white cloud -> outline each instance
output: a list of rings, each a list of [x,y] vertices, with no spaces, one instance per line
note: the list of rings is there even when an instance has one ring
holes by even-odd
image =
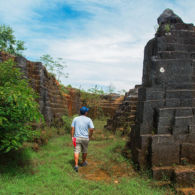
[[[133,61],[141,58],[142,52],[142,48],[141,48],[139,43],[130,43],[134,41],[133,40],[132,36],[123,34],[118,36],[115,35],[107,37],[99,36],[101,37],[95,37],[79,39],[61,40],[52,41],[47,45],[49,45],[48,50],[52,55],[59,56],[63,56],[65,59],[70,60],[74,60],[84,62],[82,61],[88,62],[111,63],[115,64],[124,61],[128,60]],[[133,47],[129,48],[129,46],[130,45]]]
[[[22,23],[28,21],[32,21],[33,17],[37,16],[39,15],[35,12],[34,12],[33,8],[40,6],[41,1],[37,0],[11,0],[7,1],[3,0],[0,0],[0,17],[7,23],[17,22]]]
[[[75,1],[69,0],[54,0],[50,1],[42,0],[10,0],[8,1],[0,0],[0,22],[11,25],[14,29],[18,38],[26,41],[28,50],[24,54],[31,59],[38,59],[43,54],[48,53],[55,57],[62,57],[67,61],[68,68],[64,70],[70,73],[70,79],[62,79],[66,85],[70,83],[74,86],[82,85],[84,87],[94,86],[96,84],[104,86],[113,83],[117,88],[117,90],[125,88],[127,90],[136,84],[141,82],[143,61],[143,55],[144,47],[149,39],[153,38],[155,32],[154,27],[157,23],[156,20],[163,10],[168,7],[173,9],[175,13],[181,16],[184,21],[190,23],[195,21],[195,17],[194,13],[195,5],[194,0],[186,0],[188,1],[179,0],[175,1],[165,0],[158,1],[154,0],[113,0],[79,0]],[[43,13],[48,12],[49,17],[51,10],[63,5],[68,5],[74,10],[81,12],[83,11],[90,14],[84,18],[64,20],[67,18],[62,18],[54,22],[42,20],[47,16]]]

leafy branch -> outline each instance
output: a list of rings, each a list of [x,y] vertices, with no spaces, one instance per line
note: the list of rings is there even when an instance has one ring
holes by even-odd
[[[67,66],[65,62],[62,58],[59,58],[55,59],[48,54],[46,54],[42,56],[41,55],[40,59],[43,64],[47,69],[50,73],[52,73],[56,78],[57,76],[57,80],[60,81],[60,78],[63,77],[68,78],[69,74],[68,73],[64,73],[64,68],[68,67]]]

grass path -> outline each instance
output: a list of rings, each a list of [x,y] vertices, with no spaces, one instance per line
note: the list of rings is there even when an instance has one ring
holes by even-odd
[[[130,163],[121,155],[121,151],[125,144],[125,140],[114,137],[108,133],[102,133],[102,130],[97,130],[94,135],[94,140],[91,141],[89,146],[88,167],[83,168],[79,168],[79,173],[75,173],[73,170],[73,150],[71,140],[69,135],[60,136],[52,139],[36,153],[30,149],[26,149],[23,151],[23,155],[18,154],[16,158],[8,162],[1,162],[0,171],[0,195],[6,195],[24,194],[31,195],[77,195],[96,195],[104,194],[107,195],[154,195],[171,194],[171,190],[164,188],[156,188],[152,187],[152,183],[149,179],[140,177],[133,169]]]

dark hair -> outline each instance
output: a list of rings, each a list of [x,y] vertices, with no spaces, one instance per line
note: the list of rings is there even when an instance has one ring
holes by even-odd
[[[84,111],[80,111],[80,112],[81,115],[85,115],[86,112]]]

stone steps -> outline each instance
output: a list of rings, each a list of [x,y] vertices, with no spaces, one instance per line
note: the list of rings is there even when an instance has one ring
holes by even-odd
[[[128,127],[132,128],[135,124],[135,120],[136,108],[138,100],[137,93],[137,89],[135,90],[136,89],[132,90],[131,90],[125,95],[124,100],[120,106],[119,107],[115,114],[115,115],[111,120],[109,119],[107,123],[107,127],[112,130],[114,131],[119,130],[125,132]]]
[[[177,193],[187,195],[191,194],[195,194],[195,166],[193,165],[188,165],[184,166],[170,166],[156,167],[152,167],[152,171],[153,177],[155,180],[162,181],[170,181],[176,188]]]
[[[176,183],[178,187],[195,187],[195,168],[193,164],[191,168],[190,165],[188,166],[179,166],[174,168],[174,175],[175,179],[174,180]]]
[[[176,190],[177,194],[182,195],[195,195],[195,188],[176,188]]]
[[[195,187],[195,166],[193,165],[188,165],[184,166],[179,165],[175,166],[168,166],[156,167],[152,167],[152,171],[153,177],[155,180],[170,180],[174,183],[176,183],[177,187]]]

